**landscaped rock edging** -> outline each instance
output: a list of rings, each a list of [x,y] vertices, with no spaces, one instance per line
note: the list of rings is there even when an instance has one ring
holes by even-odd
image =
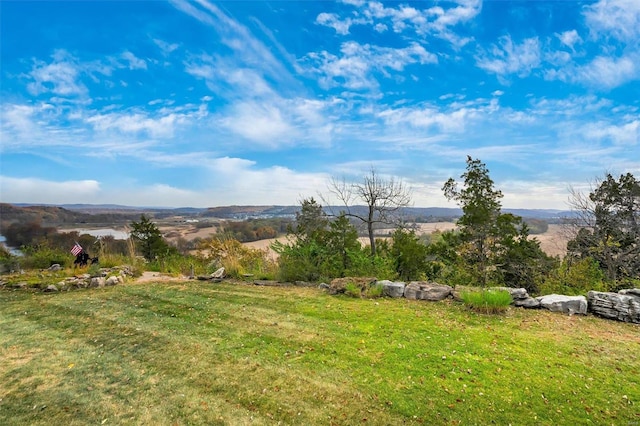
[[[16,284],[10,284],[0,281],[0,288],[18,289],[27,290],[38,290],[49,293],[54,292],[91,288],[100,288],[125,283],[125,276],[132,276],[131,268],[127,266],[121,266],[112,268],[100,268],[99,273],[93,275],[86,273],[67,277],[54,284],[42,283],[29,285],[25,282],[20,282]],[[55,272],[60,271],[57,267],[49,270]]]
[[[526,289],[522,288],[498,287],[491,287],[486,290],[508,291],[513,299],[512,306],[530,309],[542,308],[554,312],[564,313],[570,315],[577,314],[584,315],[588,313],[615,320],[640,324],[640,289],[632,289],[622,290],[618,293],[609,293],[590,291],[587,298],[583,296],[570,296],[554,294],[541,296],[534,298],[529,295]],[[427,281],[414,281],[407,283],[401,281],[377,280],[373,278],[351,277],[346,277],[333,280],[330,285],[323,283],[317,287],[326,290],[333,294],[344,292],[344,287],[349,283],[357,284],[362,287],[374,285],[382,286],[384,295],[388,297],[397,298],[403,297],[408,299],[417,300],[437,301],[450,298],[460,301],[463,291],[474,291],[473,287],[459,286],[453,288],[449,286]]]

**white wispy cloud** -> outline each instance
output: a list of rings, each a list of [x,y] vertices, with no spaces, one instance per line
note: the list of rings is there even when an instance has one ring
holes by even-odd
[[[170,43],[160,39],[154,37],[153,41],[161,50],[165,56],[170,54],[176,50],[180,47],[178,43]]]
[[[610,124],[605,122],[591,123],[587,124],[584,129],[584,133],[589,139],[593,139],[601,141],[609,141],[615,145],[621,145],[629,147],[640,145],[640,120],[637,119],[623,124]]]
[[[588,27],[592,32],[592,37],[609,36],[622,41],[636,41],[640,36],[640,3],[636,0],[601,0],[593,4],[584,7],[584,14]]]
[[[65,50],[57,50],[52,56],[52,63],[47,63],[40,60],[34,60],[32,68],[28,75],[32,81],[27,84],[27,90],[34,95],[39,95],[45,93],[52,93],[59,96],[78,96],[85,95],[88,91],[85,85],[79,81],[79,77],[82,71],[77,59],[70,55]]]
[[[129,70],[142,69],[147,69],[147,64],[144,60],[137,57],[130,51],[126,51],[122,53],[121,58],[127,62]]]
[[[500,37],[498,44],[494,44],[489,50],[481,49],[479,53],[476,57],[476,64],[480,68],[504,78],[509,75],[514,74],[520,77],[526,77],[535,69],[539,67],[541,63],[541,50],[540,43],[537,37],[528,38],[523,40],[520,44],[514,43],[510,35]]]
[[[7,176],[0,176],[0,193],[2,193],[4,199],[11,200],[16,203],[23,202],[31,202],[35,199],[40,203],[54,204],[65,203],[81,203],[88,199],[95,200],[100,200],[96,196],[101,190],[99,182],[92,180],[79,180],[55,181],[33,178],[18,178]]]
[[[640,52],[619,57],[605,56],[598,56],[586,64],[582,65],[571,64],[559,69],[550,69],[545,72],[545,78],[549,80],[560,80],[564,82],[577,83],[592,87],[609,90],[640,78]]]
[[[317,24],[333,28],[340,35],[349,35],[351,26],[369,26],[377,32],[384,32],[390,28],[396,33],[402,33],[410,31],[421,36],[432,35],[448,41],[458,47],[462,47],[472,39],[460,36],[454,32],[453,28],[460,24],[470,21],[480,13],[482,0],[457,0],[452,2],[422,9],[400,3],[396,8],[377,1],[349,2],[343,2],[356,8],[352,15],[342,17],[336,13],[320,13],[316,19]]]
[[[578,34],[577,30],[573,29],[574,30],[565,31],[556,35],[557,38],[566,46],[573,50],[576,45],[582,43],[583,41],[579,34]]]
[[[334,55],[326,51],[309,53],[305,59],[310,66],[309,72],[319,75],[321,84],[326,87],[343,86],[351,90],[375,89],[378,85],[375,73],[385,77],[390,77],[393,72],[403,71],[409,64],[436,64],[438,60],[436,55],[427,51],[424,47],[414,41],[405,48],[391,48],[359,43],[351,41],[341,44],[340,56]]]

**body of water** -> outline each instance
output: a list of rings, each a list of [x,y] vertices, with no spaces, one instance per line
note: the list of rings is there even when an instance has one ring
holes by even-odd
[[[116,239],[125,240],[129,238],[129,234],[127,232],[119,230],[109,228],[91,229],[86,229],[78,228],[76,229],[71,229],[61,230],[58,232],[78,232],[80,235],[85,234],[91,235],[95,237],[112,236]]]
[[[7,246],[6,243],[6,238],[2,235],[0,235],[0,245],[4,246],[9,252],[11,255],[18,256],[23,256],[23,253],[19,250],[15,248]]]

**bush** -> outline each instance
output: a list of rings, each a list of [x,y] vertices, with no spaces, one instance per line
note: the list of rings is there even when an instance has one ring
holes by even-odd
[[[362,293],[361,291],[361,287],[355,283],[350,282],[346,284],[344,290],[344,294],[349,296],[351,297],[360,298]]]
[[[199,247],[200,253],[200,258],[208,261],[208,273],[212,272],[223,266],[228,277],[240,279],[246,274],[256,275],[261,279],[271,279],[275,278],[277,267],[276,263],[269,258],[266,250],[255,249],[242,245],[239,241],[227,238],[219,239],[215,237],[201,242]]]
[[[582,259],[576,259],[567,257],[554,269],[540,286],[539,293],[542,294],[586,295],[590,290],[601,291],[607,291],[611,290],[610,286],[605,280],[604,274],[597,261],[589,257]]]
[[[73,259],[69,252],[57,249],[53,249],[45,245],[39,245],[21,248],[25,256],[21,258],[20,264],[25,269],[45,269],[56,263],[61,265],[63,267],[71,266]]]
[[[379,284],[375,284],[368,287],[365,294],[367,298],[379,298],[383,296],[384,290],[384,286]]]
[[[508,291],[500,290],[483,290],[481,291],[469,291],[461,293],[461,297],[464,303],[475,311],[490,314],[504,313],[512,302],[512,297]]]

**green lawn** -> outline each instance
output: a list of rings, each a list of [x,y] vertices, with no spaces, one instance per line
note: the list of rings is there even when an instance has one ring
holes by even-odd
[[[435,303],[384,299],[370,300],[330,296],[317,289],[261,287],[241,284],[182,283],[128,284],[109,288],[50,294],[0,290],[0,425],[146,424],[155,425],[217,424],[429,424],[567,425],[588,424],[640,425],[640,327],[591,317],[569,316],[514,308],[500,316],[477,314],[452,301]]]

